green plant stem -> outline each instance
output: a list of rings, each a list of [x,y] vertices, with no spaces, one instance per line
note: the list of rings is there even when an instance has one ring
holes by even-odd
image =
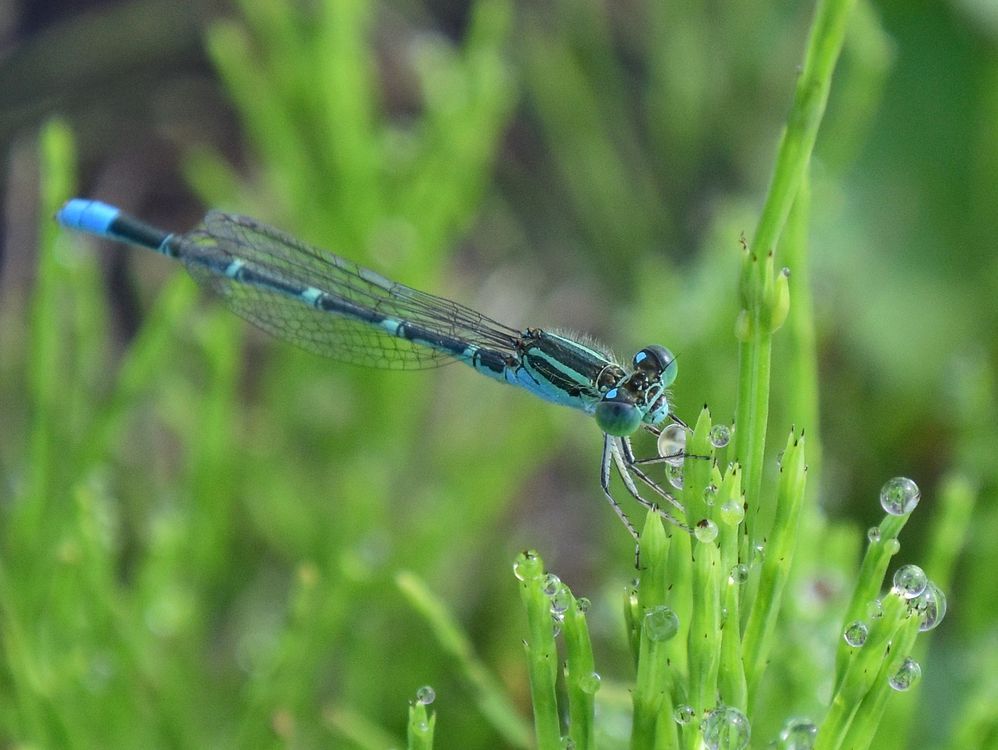
[[[867,607],[878,597],[890,560],[898,550],[897,537],[911,515],[898,516],[886,515],[878,527],[879,533],[878,540],[870,542],[863,559],[851,600],[842,623],[843,628],[855,620],[868,620]],[[840,683],[846,670],[852,650],[844,640],[840,640],[836,657],[836,688]]]
[[[789,351],[788,363],[787,412],[792,415],[795,423],[807,433],[810,448],[808,459],[808,495],[813,498],[817,497],[821,456],[818,384],[818,369],[813,297],[808,266],[808,230],[810,217],[811,197],[809,170],[806,170],[798,190],[781,243],[781,250],[792,275],[790,280]],[[808,503],[805,508],[817,512],[817,503]]]
[[[721,510],[729,501],[741,505],[742,497],[737,464],[731,464],[723,477],[715,465],[713,472],[712,482],[719,488],[714,503],[719,532],[720,564],[724,603],[726,612],[721,630],[721,660],[718,678],[718,690],[722,703],[739,709],[745,713],[747,709],[747,686],[742,649],[741,628],[741,603],[746,584],[736,582],[732,577],[733,568],[739,563],[738,542],[743,525],[729,523],[730,517]]]
[[[693,594],[692,547],[694,539],[688,532],[671,534],[668,550],[668,563],[669,585],[667,603],[679,617],[679,630],[676,637],[667,642],[668,655],[673,669],[679,674],[684,675],[689,673],[690,655],[686,646],[691,622]]]
[[[665,701],[672,688],[672,680],[666,646],[668,641],[655,640],[649,636],[649,628],[642,628],[640,639],[640,653],[633,697],[634,706],[631,743],[631,750],[651,749],[656,745],[656,726]]]
[[[743,649],[750,704],[758,694],[758,686],[766,667],[771,649],[784,588],[789,577],[797,541],[798,523],[806,485],[805,446],[804,439],[791,432],[785,449],[780,472],[776,512],[772,533],[767,545],[761,571],[759,586],[748,618],[743,641]]]
[[[675,690],[674,685],[672,689],[664,692],[658,714],[655,730],[654,750],[674,750],[679,747],[679,728],[674,718],[674,706],[672,694]]]
[[[560,725],[555,688],[557,669],[557,653],[550,608],[550,600],[544,591],[543,562],[538,556],[531,554],[531,572],[525,575],[520,584],[521,598],[527,613],[529,636],[523,643],[527,656],[537,750],[561,750]],[[517,560],[522,560],[526,553]]]
[[[436,714],[427,710],[426,705],[417,701],[410,705],[409,712],[409,719],[407,729],[407,750],[432,750]]]
[[[718,692],[724,704],[738,709],[745,713],[748,708],[748,687],[744,665],[741,639],[739,629],[740,615],[739,598],[739,585],[729,577],[725,585],[724,596],[724,605],[726,612],[721,633],[721,659],[718,680]],[[722,581],[724,571],[722,568]]]
[[[751,503],[759,503],[768,415],[772,332],[779,327],[782,303],[773,276],[773,252],[804,177],[827,101],[833,70],[842,45],[848,16],[855,0],[819,0],[809,38],[805,58],[788,121],[781,138],[772,180],[746,260],[742,284],[743,309],[739,320],[739,384],[736,417],[735,452],[745,471],[743,483]],[[750,524],[749,531],[755,540],[755,531]]]
[[[746,520],[749,530],[749,540],[755,538],[753,521],[758,515],[761,502],[759,491],[761,483],[768,415],[772,333],[758,330],[750,339],[739,344],[739,379],[736,419],[735,454],[743,466],[745,489],[755,509]]]
[[[690,703],[701,713],[716,706],[717,681],[721,655],[720,605],[722,573],[720,566],[720,551],[716,544],[712,541],[694,543],[693,578],[693,602],[688,644],[690,664],[689,673]]]
[[[934,584],[944,591],[950,589],[957,556],[964,549],[977,498],[978,488],[961,473],[953,473],[943,478],[938,490],[939,501],[934,514],[930,537],[922,567]],[[905,699],[888,702],[884,714],[876,723],[877,746],[903,748],[913,745],[909,738],[920,729],[915,718],[921,704],[917,698],[922,689],[920,684],[913,688]],[[922,660],[934,639],[935,631],[921,633],[915,647],[910,650],[915,659]]]
[[[864,645],[851,651],[848,667],[835,693],[829,710],[819,729],[814,750],[836,750],[841,747],[843,740],[856,711],[876,680],[884,662],[888,661],[887,654],[890,643],[907,618],[906,603],[896,595],[890,594],[884,598],[883,615],[873,621]]]
[[[691,527],[704,518],[716,519],[717,505],[707,506],[704,492],[711,480],[715,449],[710,440],[709,435],[712,424],[709,410],[705,405],[699,415],[693,431],[687,441],[686,450],[690,456],[706,456],[709,460],[701,458],[685,460],[683,467],[683,483],[682,500],[687,512],[686,522]]]
[[[744,526],[740,523],[730,524],[731,518],[722,512],[722,508],[727,504],[731,503],[739,505],[743,505],[743,500],[740,482],[741,473],[737,464],[730,464],[722,477],[718,467],[714,467],[711,481],[718,489],[714,502],[714,515],[717,521],[719,531],[718,542],[721,552],[721,563],[725,571],[730,572],[739,561],[740,552],[738,547]]]
[[[600,678],[596,672],[590,637],[585,613],[573,595],[562,625],[566,654],[565,677],[569,711],[569,736],[577,750],[595,750],[595,694],[599,687]]]
[[[910,615],[901,625],[891,642],[891,653],[882,659],[879,671],[870,690],[859,705],[842,742],[842,747],[852,750],[866,750],[874,739],[888,703],[888,699],[894,692],[888,681],[912,651],[919,632],[920,618]]]
[[[649,510],[640,537],[640,574],[637,595],[638,606],[636,622],[640,630],[640,615],[655,606],[667,603],[670,584],[669,551],[672,539],[665,531],[662,520],[657,512]]]
[[[652,640],[644,626],[644,617],[651,609],[664,605],[669,595],[669,554],[672,538],[666,534],[662,520],[656,511],[652,510],[647,514],[640,538],[640,558],[641,570],[637,593],[637,606],[632,608],[628,616],[634,630],[637,643],[637,676],[632,696],[633,714],[632,748],[651,748],[655,746],[659,719],[667,703],[671,705],[671,690],[673,686],[673,678],[669,671],[670,657],[676,637],[665,641]],[[624,607],[631,607],[630,593]]]

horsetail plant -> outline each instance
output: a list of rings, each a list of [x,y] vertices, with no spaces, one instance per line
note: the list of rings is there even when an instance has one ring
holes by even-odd
[[[794,541],[789,534],[775,533],[767,548],[751,548],[752,565],[743,562],[733,543],[745,532],[736,465],[729,465],[723,476],[715,463],[710,469],[718,484],[707,486],[708,508],[692,535],[666,528],[656,510],[648,512],[641,535],[638,577],[624,589],[624,624],[634,666],[630,747],[735,750],[750,748],[753,712],[770,657],[766,656],[779,630],[773,599],[789,578]],[[890,696],[915,686],[922,670],[911,656],[919,632],[936,628],[946,611],[946,597],[918,566],[899,567],[886,594],[878,599],[889,560],[900,549],[896,535],[915,506],[910,502],[900,508],[884,501],[889,515],[869,533],[870,543],[845,614],[847,620],[859,611],[863,618],[843,623],[839,645],[834,694],[822,720],[789,716],[776,737],[764,737],[759,744],[791,750],[828,750],[870,747]],[[592,698],[602,682],[595,670],[586,625],[586,610],[556,575],[545,571],[540,557],[533,551],[520,554],[513,565],[527,613],[529,636],[526,642],[538,749],[604,747],[594,739],[603,736]],[[799,508],[805,487],[804,438],[792,432],[780,463],[779,504]],[[567,710],[559,711],[557,693],[557,635],[564,633]],[[703,410],[690,448],[713,451],[697,439],[709,433],[709,414]],[[901,480],[890,480],[881,495],[889,498]],[[671,575],[678,559],[690,576]],[[910,480],[902,480],[909,494],[917,491]],[[692,484],[683,486],[683,497],[694,491]]]

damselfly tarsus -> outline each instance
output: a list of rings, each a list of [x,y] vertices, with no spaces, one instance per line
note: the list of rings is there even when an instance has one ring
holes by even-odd
[[[641,465],[663,460],[659,457],[637,461],[629,437],[641,428],[658,436],[658,426],[671,417],[667,390],[677,376],[677,360],[667,348],[652,344],[633,356],[630,368],[622,366],[603,347],[539,328],[514,329],[452,301],[415,290],[329,252],[316,249],[276,229],[246,217],[214,211],[208,213],[199,227],[185,234],[169,233],[148,225],[105,203],[75,198],[64,205],[55,218],[65,227],[151,249],[183,263],[197,282],[217,293],[234,312],[271,334],[306,349],[344,362],[393,369],[420,369],[458,360],[491,379],[518,386],[548,401],[575,408],[593,416],[604,435],[600,482],[607,501],[635,539],[637,531],[610,492],[612,467],[616,467],[629,494],[647,509],[654,505],[640,494],[635,478],[678,512],[679,518],[664,512],[663,517],[685,529],[682,505],[642,470]]]

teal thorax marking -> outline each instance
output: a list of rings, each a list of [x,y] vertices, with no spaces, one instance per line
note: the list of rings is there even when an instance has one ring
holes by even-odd
[[[608,434],[618,436],[630,435],[643,424],[658,425],[668,416],[669,407],[666,389],[675,379],[677,369],[674,356],[664,347],[653,345],[641,350],[633,359],[633,370],[629,373],[607,353],[583,343],[558,334],[536,329],[529,329],[523,333],[517,358],[511,358],[501,371],[481,366],[478,353],[467,360],[479,372],[521,387],[548,401],[577,409],[594,415],[601,429]]]

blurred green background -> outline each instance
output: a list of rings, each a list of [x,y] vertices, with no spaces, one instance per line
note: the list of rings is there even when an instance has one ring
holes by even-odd
[[[200,293],[182,270],[149,254],[62,236],[48,216],[71,193],[106,200],[169,229],[187,230],[209,205],[250,214],[421,289],[448,295],[508,324],[585,330],[625,357],[648,343],[664,343],[680,355],[675,410],[690,422],[706,402],[719,422],[734,415],[739,237],[752,233],[791,96],[813,5],[807,2],[592,1],[196,2],[26,2],[0,7],[0,151],[4,156],[0,283],[0,627],[0,742],[14,746],[346,746],[341,717],[359,715],[401,737],[407,702],[422,683],[436,687],[440,747],[489,748],[505,745],[481,716],[460,676],[393,582],[398,570],[414,570],[446,601],[484,659],[526,714],[527,689],[520,640],[524,626],[509,565],[517,550],[535,547],[578,595],[590,596],[597,662],[608,681],[630,679],[619,617],[619,592],[632,573],[632,542],[603,501],[598,485],[599,433],[586,418],[486,381],[461,366],[411,373],[371,371],[324,361],[260,335]],[[952,472],[979,494],[972,531],[949,591],[951,610],[928,659],[915,747],[946,746],[973,695],[996,695],[997,417],[993,398],[998,284],[998,5],[990,0],[884,1],[857,5],[814,161],[810,270],[790,278],[814,288],[821,389],[821,425],[803,425],[824,446],[815,500],[858,535],[881,516],[876,493],[891,475],[911,476],[924,492],[897,562],[918,562],[940,482]],[[782,379],[781,333],[776,336],[771,433],[777,446],[795,421]]]

